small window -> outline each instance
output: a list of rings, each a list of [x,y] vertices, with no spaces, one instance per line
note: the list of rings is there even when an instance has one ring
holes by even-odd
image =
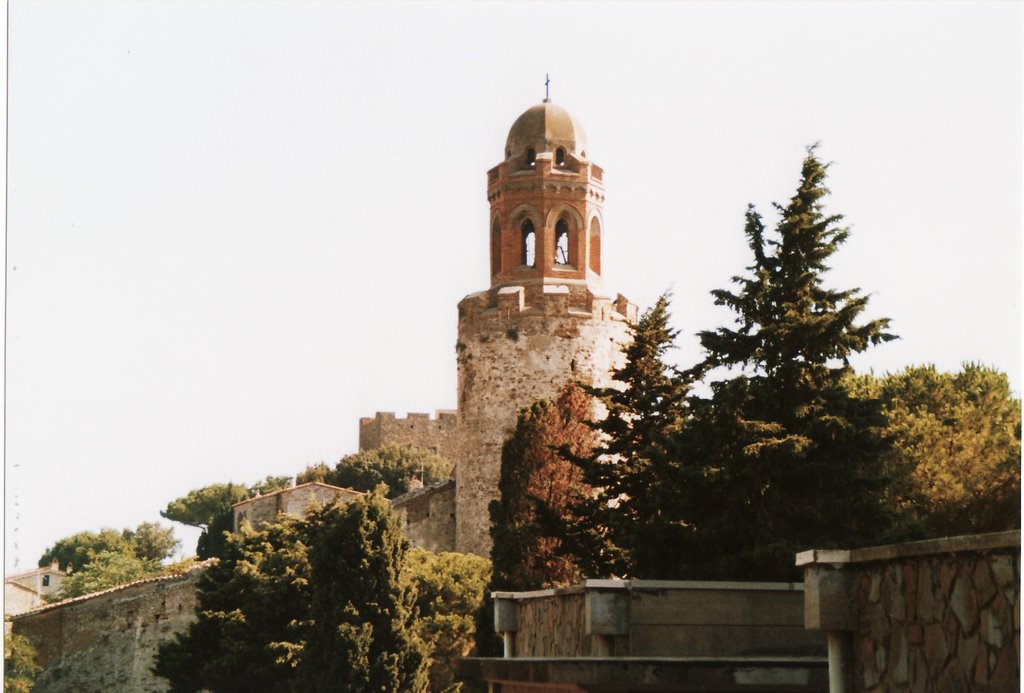
[[[522,264],[531,267],[535,266],[535,253],[536,239],[533,222],[528,219],[523,222],[521,227],[522,237]]]
[[[555,229],[555,263],[561,265],[569,265],[569,231],[568,224],[565,219],[560,219],[557,223]]]
[[[531,168],[535,166],[536,156],[536,151],[532,148],[528,148],[526,154],[526,160],[527,166]]]
[[[565,149],[561,147],[556,149],[556,165],[559,167],[564,167],[566,160]]]
[[[42,587],[46,587],[50,586],[50,575],[46,575],[42,576]]]

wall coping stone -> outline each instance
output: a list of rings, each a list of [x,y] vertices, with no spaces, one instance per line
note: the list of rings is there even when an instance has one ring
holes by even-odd
[[[659,591],[670,590],[707,590],[712,589],[718,591],[784,591],[803,592],[805,584],[793,582],[762,582],[718,581],[618,579],[586,579],[583,583],[566,587],[526,591],[497,591],[490,593],[493,599],[527,599],[566,595],[579,594],[594,590],[655,590]]]
[[[924,555],[982,551],[1004,548],[1020,547],[1021,542],[1020,529],[1002,532],[976,535],[959,536],[846,550],[814,549],[798,553],[795,562],[797,566],[820,565],[848,565],[881,561]]]

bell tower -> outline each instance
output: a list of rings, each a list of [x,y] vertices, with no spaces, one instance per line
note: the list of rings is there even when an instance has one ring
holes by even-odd
[[[461,450],[456,467],[456,550],[488,556],[490,545],[488,504],[497,498],[502,444],[513,430],[519,410],[540,399],[553,398],[570,381],[601,387],[610,384],[610,370],[622,362],[621,346],[629,337],[628,324],[636,319],[637,308],[620,295],[613,299],[602,290],[601,269],[602,207],[604,199],[603,170],[591,161],[583,128],[569,112],[546,99],[519,116],[508,133],[502,162],[487,172],[487,195],[490,206],[490,288],[465,297],[458,305],[458,431]]]
[[[569,287],[570,304],[581,305],[586,303],[587,288],[600,289],[601,258],[602,206],[604,198],[603,170],[588,159],[586,139],[582,126],[569,112],[546,100],[527,110],[514,123],[507,138],[503,161],[488,172],[488,198],[490,210],[491,287],[523,286],[529,302],[542,292],[542,286],[560,285]]]

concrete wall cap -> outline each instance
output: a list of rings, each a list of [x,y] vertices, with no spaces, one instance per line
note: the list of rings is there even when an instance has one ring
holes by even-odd
[[[1003,532],[984,534],[960,536],[847,550],[808,550],[796,555],[796,566],[804,566],[818,564],[853,564],[873,562],[915,556],[987,551],[1004,548],[1020,548],[1020,529]]]

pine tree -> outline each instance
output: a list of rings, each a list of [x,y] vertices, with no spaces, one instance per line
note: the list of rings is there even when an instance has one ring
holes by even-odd
[[[887,318],[857,324],[868,302],[858,289],[840,291],[824,288],[825,263],[848,237],[839,215],[826,215],[823,209],[827,166],[819,161],[812,146],[804,160],[799,188],[786,206],[775,205],[781,216],[773,234],[767,233],[761,217],[751,205],[746,216],[746,236],[755,261],[746,275],[732,278],[738,289],[712,291],[716,303],[736,312],[736,326],[699,333],[707,358],[690,373],[703,376],[720,368],[730,369],[731,377],[711,382],[710,398],[691,398],[693,418],[681,439],[692,462],[685,500],[695,534],[688,571],[691,576],[759,579],[792,577],[793,552],[807,548],[876,542],[884,538],[891,519],[881,502],[885,484],[880,459],[888,444],[880,429],[885,424],[878,401],[854,397],[843,380],[850,372],[848,356],[890,339]]]
[[[592,575],[624,575],[647,578],[672,578],[679,574],[682,557],[679,550],[685,531],[684,510],[678,502],[683,471],[682,456],[674,438],[686,415],[689,381],[665,361],[666,353],[673,348],[678,331],[669,326],[669,298],[666,293],[631,328],[631,341],[624,349],[625,363],[612,373],[616,386],[587,390],[602,403],[608,414],[594,425],[602,443],[585,456],[567,454],[582,471],[585,484],[598,492],[578,498],[574,514],[579,520],[565,528],[578,556],[591,558],[587,571]]]
[[[408,544],[384,497],[374,493],[339,507],[333,506],[309,515],[311,544],[309,554],[312,595],[311,605],[312,623],[298,669],[298,690],[367,692],[426,691],[428,659],[424,645],[414,633],[414,592],[400,575]]]

